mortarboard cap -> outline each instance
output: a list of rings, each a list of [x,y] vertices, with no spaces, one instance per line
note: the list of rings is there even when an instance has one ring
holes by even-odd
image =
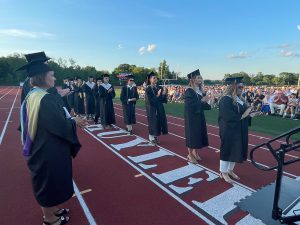
[[[17,71],[26,70],[28,74],[28,77],[31,77],[39,74],[42,73],[50,71],[53,71],[53,69],[45,62],[50,59],[50,58],[46,56],[44,52],[38,52],[36,53],[26,54],[25,57],[27,61],[27,64],[24,65],[16,70]]]
[[[130,79],[134,79],[134,75],[130,74],[129,74],[125,76],[127,77],[125,78]]]
[[[192,79],[190,78],[197,76],[201,76],[199,69],[196,70],[188,74],[187,75],[188,79]]]
[[[224,80],[225,84],[229,84],[227,85],[233,84],[237,84],[242,83],[242,81],[243,77],[229,77]]]

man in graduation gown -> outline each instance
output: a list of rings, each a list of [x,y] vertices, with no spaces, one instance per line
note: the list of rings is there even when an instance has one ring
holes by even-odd
[[[55,78],[54,73],[48,64],[43,61],[31,62],[20,68],[20,70],[26,70],[34,88],[29,92],[24,101],[21,108],[21,126],[23,149],[23,154],[26,158],[28,167],[31,173],[33,192],[37,201],[42,208],[44,224],[64,224],[68,222],[69,218],[64,215],[70,211],[67,209],[59,209],[58,206],[71,198],[74,192],[73,188],[72,169],[72,157],[75,157],[81,146],[78,140],[76,132],[76,125],[85,125],[84,121],[80,118],[72,119],[63,104],[59,95],[46,90],[54,87]]]
[[[112,124],[116,124],[115,117],[115,116],[113,104],[113,98],[115,98],[115,92],[114,88],[109,82],[109,75],[104,73],[103,78],[103,82],[99,87],[100,107],[100,115],[101,123],[105,129],[109,129],[112,128]]]
[[[76,116],[84,116],[85,112],[84,98],[84,94],[83,83],[81,77],[76,77],[76,83],[77,84],[73,85],[74,89],[74,111]]]
[[[236,163],[241,163],[247,160],[248,142],[248,128],[251,117],[255,116],[255,114],[251,113],[252,107],[248,107],[245,100],[241,96],[243,88],[243,84],[241,83],[242,77],[236,77],[232,78],[228,78],[224,81],[228,84],[219,102],[219,115],[218,119],[219,127],[219,133],[221,141],[220,154],[220,167],[221,177],[227,182],[231,183],[233,182],[231,178],[238,179],[240,178],[233,172]]]
[[[75,79],[71,78],[67,81],[69,81],[69,86],[70,92],[67,96],[67,99],[68,105],[70,108],[71,113],[74,113],[74,97],[75,93],[74,91],[75,87],[74,89],[75,83],[74,85],[74,80]]]
[[[86,109],[87,119],[93,119],[93,118],[95,111],[95,99],[93,93],[93,89],[95,85],[95,83],[93,81],[93,77],[91,76],[89,76],[88,81],[83,85],[83,89],[85,94],[86,102]]]
[[[134,76],[132,75],[128,75],[126,76],[127,80],[127,85],[122,87],[120,97],[121,103],[122,101],[123,115],[124,123],[126,124],[128,132],[132,135],[133,134],[132,129],[132,124],[136,123],[135,111],[135,107],[136,103],[139,98],[139,93],[138,95],[137,89],[134,83]]]
[[[149,139],[152,144],[158,144],[159,142],[158,136],[162,135],[168,134],[168,131],[167,120],[164,108],[163,103],[167,103],[167,93],[166,88],[162,88],[161,86],[157,85],[157,76],[154,72],[150,72],[147,76],[147,82],[148,86],[146,87],[145,96],[145,103],[148,123]]]
[[[99,88],[102,83],[102,78],[100,77],[96,79],[96,84],[95,84],[93,89],[92,91],[94,96],[95,102],[95,116],[94,120],[95,124],[98,124],[99,123],[100,111],[100,103]]]

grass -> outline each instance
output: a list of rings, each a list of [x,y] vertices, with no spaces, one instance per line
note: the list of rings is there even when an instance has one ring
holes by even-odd
[[[253,118],[251,127],[249,129],[251,131],[263,134],[274,137],[279,135],[289,130],[300,126],[300,120],[293,120],[286,118],[266,116],[258,116]],[[169,103],[165,105],[165,110],[167,114],[183,118],[184,105],[179,103]],[[213,109],[208,111],[205,111],[205,115],[207,123],[213,125],[218,125],[218,109]],[[144,100],[138,101],[136,106],[139,108],[145,109],[145,104]],[[116,89],[116,95],[115,102],[121,103],[119,98],[120,94],[120,89]],[[300,139],[300,134],[293,135],[293,139]]]

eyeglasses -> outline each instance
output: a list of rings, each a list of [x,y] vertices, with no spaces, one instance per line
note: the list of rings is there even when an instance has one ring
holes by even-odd
[[[131,81],[135,81],[133,80],[128,80]]]

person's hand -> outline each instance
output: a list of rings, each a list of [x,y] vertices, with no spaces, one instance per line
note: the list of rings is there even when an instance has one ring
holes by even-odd
[[[253,108],[253,106],[251,106],[248,108],[247,109],[243,114],[241,118],[242,119],[247,118],[245,117],[249,116],[250,113]]]
[[[67,95],[70,93],[70,89],[62,89],[58,90],[59,95],[62,97],[66,96]]]
[[[108,90],[109,93],[112,92],[113,89],[111,88],[109,89]]]
[[[167,92],[167,88],[165,86],[163,89],[163,93],[162,93],[164,96]]]
[[[208,96],[204,96],[201,100],[201,101],[206,102],[209,100],[209,96],[207,95]]]
[[[256,112],[252,112],[248,115],[251,117],[253,117],[261,115],[263,113],[260,111],[254,111]]]
[[[81,128],[83,128],[88,125],[88,124],[87,120],[80,117],[75,117],[74,119],[76,123],[76,125],[80,127]]]
[[[158,92],[157,97],[159,97],[161,95],[162,89],[159,89]]]

